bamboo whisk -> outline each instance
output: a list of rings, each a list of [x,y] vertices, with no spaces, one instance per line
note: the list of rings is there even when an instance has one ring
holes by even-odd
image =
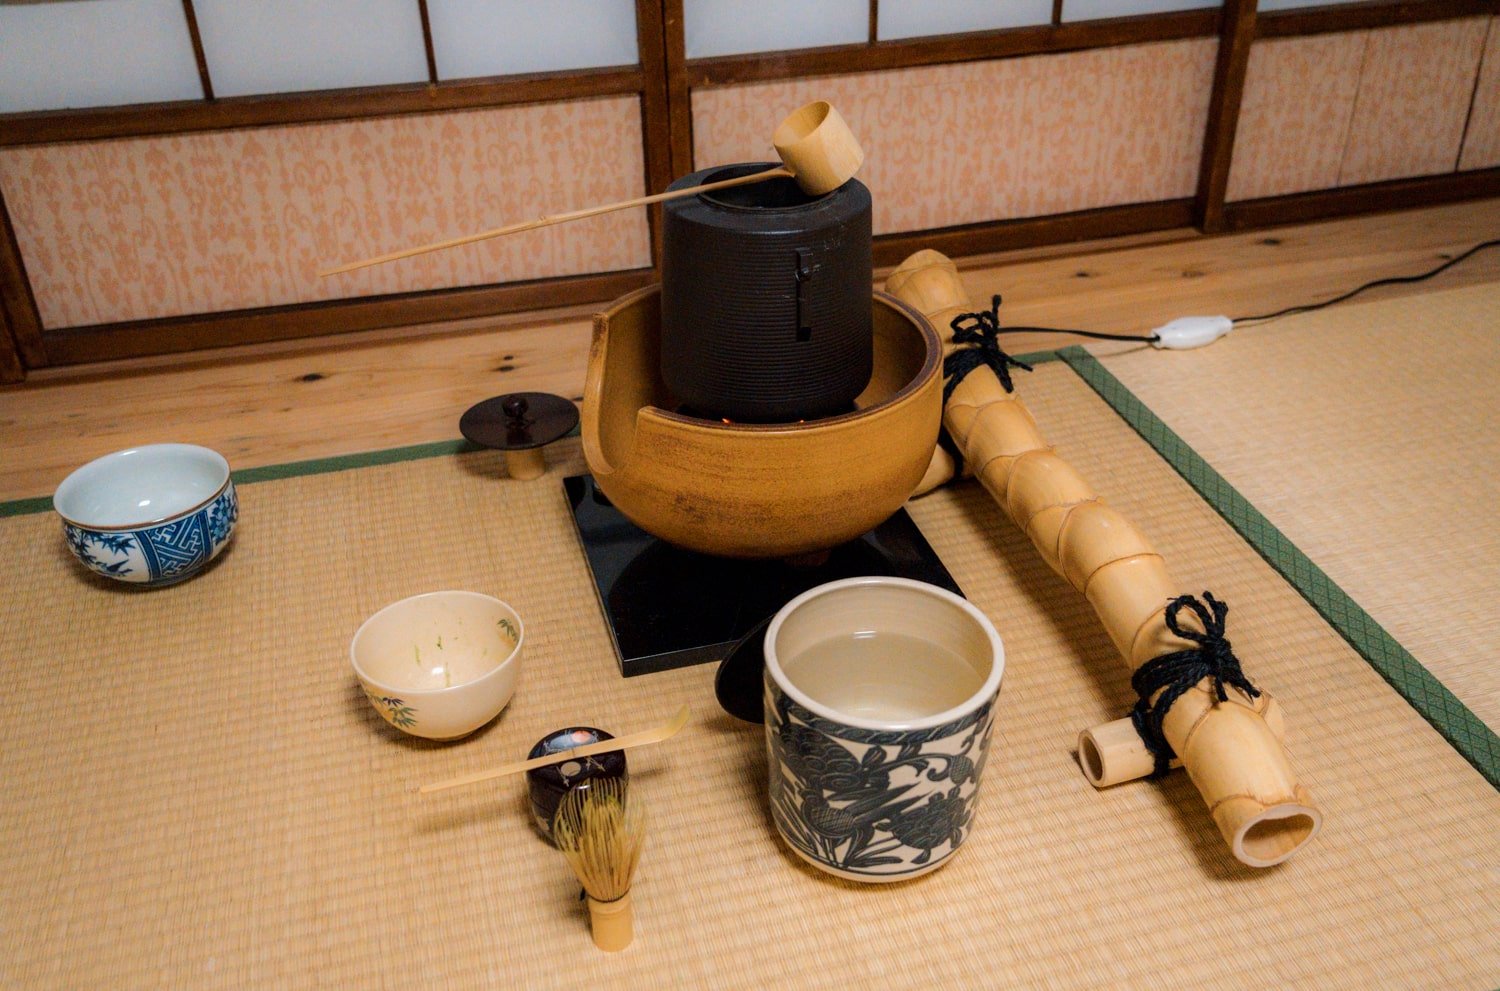
[[[554,822],[554,839],[586,891],[594,944],[610,953],[625,949],[633,939],[633,913],[630,888],[645,839],[643,806],[630,795],[627,782],[614,777],[591,780],[585,788],[574,788],[563,799]]]

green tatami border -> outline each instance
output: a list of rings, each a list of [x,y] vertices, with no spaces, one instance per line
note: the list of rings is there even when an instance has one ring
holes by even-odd
[[[466,440],[456,439],[352,454],[327,457],[235,470],[230,475],[237,485],[342,471],[484,450]],[[50,495],[0,502],[0,518],[19,516],[45,512],[53,509]]]
[[[1127,423],[1298,592],[1401,696],[1495,787],[1500,789],[1500,738],[1224,478],[1083,347],[1061,348],[1058,355]]]
[[[1500,738],[1225,479],[1084,348],[1073,346],[1017,356],[1030,365],[1062,360],[1123,419],[1362,656],[1416,710],[1495,787],[1500,789]],[[244,469],[232,472],[236,485],[371,467],[484,450],[464,440],[452,440]],[[50,496],[0,502],[0,518],[48,512],[52,507]]]

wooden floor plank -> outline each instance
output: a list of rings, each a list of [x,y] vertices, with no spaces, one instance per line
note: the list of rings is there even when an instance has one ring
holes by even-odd
[[[0,387],[0,500],[48,494],[73,466],[105,452],[140,443],[178,439],[212,446],[242,467],[454,438],[461,411],[482,398],[525,388],[581,396],[590,330],[588,307],[212,352],[185,362],[179,357],[39,371],[21,385]],[[1187,231],[961,260],[965,281],[975,302],[1003,293],[1002,322],[1141,334],[1179,315],[1220,313],[1241,316],[1330,297],[1372,279],[1422,271],[1473,244],[1500,235],[1500,199],[1233,235],[1205,237]],[[1481,254],[1428,283],[1377,290],[1370,297],[1406,295],[1500,279],[1500,250]],[[1017,353],[1071,342],[1068,337],[1019,334],[1005,341]],[[1141,345],[1120,344],[1099,349],[1105,354]]]

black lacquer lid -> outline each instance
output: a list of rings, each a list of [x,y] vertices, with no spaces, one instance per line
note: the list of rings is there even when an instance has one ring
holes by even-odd
[[[476,445],[504,450],[524,450],[544,446],[566,435],[577,426],[579,419],[578,408],[566,398],[542,392],[518,392],[487,399],[468,409],[461,417],[459,427],[463,436]]]
[[[715,695],[722,709],[734,717],[752,723],[764,723],[764,641],[772,617],[767,617],[748,632],[730,651],[721,662],[715,678]]]
[[[564,796],[572,789],[588,787],[589,781],[609,777],[628,779],[627,759],[623,751],[611,751],[605,753],[537,768],[527,772],[529,795],[535,826],[550,840],[552,836],[552,823]],[[575,726],[554,731],[537,742],[527,756],[531,759],[599,742],[613,739],[612,734],[592,727]]]

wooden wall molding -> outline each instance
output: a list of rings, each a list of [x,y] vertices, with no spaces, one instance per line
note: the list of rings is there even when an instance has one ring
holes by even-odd
[[[1057,215],[986,222],[945,228],[880,235],[874,241],[874,263],[877,267],[896,265],[915,250],[930,248],[955,257],[1145,233],[1191,226],[1194,200],[1185,198],[1160,202],[1103,207]]]
[[[1362,185],[1232,202],[1225,205],[1223,230],[1232,232],[1358,214],[1407,209],[1473,199],[1500,196],[1500,167],[1480,170],[1392,180]]]
[[[1202,231],[1213,232],[1222,229],[1224,206],[1250,53],[1257,21],[1257,0],[1225,0],[1211,97],[1194,211],[1194,222]]]
[[[434,83],[419,83],[165,103],[0,115],[0,147],[45,143],[163,135],[238,128],[383,117],[639,93],[646,88],[645,74],[637,67],[538,73]]]
[[[1265,12],[1257,19],[1256,38],[1273,38],[1370,29],[1489,14],[1500,12],[1500,5],[1493,0],[1371,0],[1367,2]]]
[[[26,373],[25,367],[22,363],[3,308],[0,308],[0,384],[24,381]]]
[[[653,0],[636,0],[637,28],[641,70],[643,77],[642,98],[643,132],[645,143],[646,193],[662,192],[674,177],[671,156],[671,139],[669,121],[666,39],[661,4]]]
[[[439,321],[456,320],[608,300],[656,281],[655,269],[647,268],[614,272],[280,306],[197,315],[77,327],[44,331],[48,355],[56,366],[140,356],[178,353],[209,348],[320,336]]]
[[[636,0],[637,43],[643,82],[641,110],[644,169],[644,191],[648,194],[664,191],[673,179],[665,38],[661,5],[655,0]],[[661,255],[661,206],[650,206],[647,211],[651,257],[654,268]]]
[[[948,64],[1215,36],[1219,25],[1218,10],[1191,10],[1169,13],[1021,27],[946,36],[686,60],[684,64],[685,83],[689,88],[832,74],[842,74]],[[667,6],[681,7],[681,0],[668,0]]]
[[[685,175],[693,171],[693,136],[691,106],[691,89],[686,72],[684,12],[683,0],[663,0],[664,53],[666,58],[672,171],[675,176]]]

